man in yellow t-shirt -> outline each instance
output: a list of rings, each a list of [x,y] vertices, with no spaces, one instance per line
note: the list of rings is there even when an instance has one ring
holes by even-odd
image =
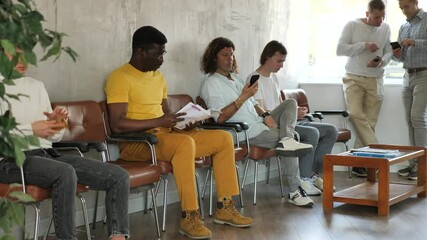
[[[235,208],[231,196],[239,194],[235,165],[233,141],[231,135],[225,131],[211,130],[198,130],[194,125],[188,125],[184,131],[175,131],[173,127],[177,122],[182,120],[183,114],[170,114],[167,98],[167,86],[162,74],[157,70],[162,64],[167,40],[163,33],[151,26],[145,26],[140,28],[134,33],[132,43],[132,55],[130,61],[113,72],[108,78],[105,89],[111,126],[114,132],[121,133],[145,131],[156,135],[160,142],[156,144],[156,155],[159,160],[171,161],[183,213],[181,219],[179,232],[191,238],[199,239],[211,237],[211,232],[203,223],[198,212],[195,177],[195,157],[212,156],[217,189],[218,203],[214,218],[214,223],[225,224],[237,227],[249,227],[252,223],[252,219],[239,214]],[[148,161],[150,151],[144,143],[121,143],[120,148],[120,157],[125,160],[132,161]]]

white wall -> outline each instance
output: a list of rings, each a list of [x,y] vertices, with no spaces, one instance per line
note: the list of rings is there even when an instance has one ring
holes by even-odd
[[[399,84],[391,84],[385,85],[384,94],[384,98],[376,128],[376,132],[379,143],[389,144],[409,145],[409,141],[408,128],[404,116],[404,111],[401,91],[403,87]],[[318,110],[341,110],[346,109],[345,106],[343,93],[341,84],[313,84],[300,84],[300,87],[306,91],[311,111]],[[328,117],[326,121],[340,125],[341,121],[341,117]],[[351,137],[350,146],[353,148],[355,137]],[[352,130],[353,136],[355,136],[355,132],[350,123],[349,128]]]
[[[170,93],[187,93],[194,97],[198,94],[199,84],[203,76],[199,66],[201,56],[208,43],[213,39],[221,36],[229,38],[235,43],[237,59],[241,75],[245,77],[258,66],[259,56],[266,43],[274,38],[286,44],[287,22],[290,0],[237,0],[231,1],[221,0],[217,1],[203,0],[160,0],[156,1],[140,0],[69,0],[37,0],[37,6],[47,20],[47,27],[66,33],[65,44],[78,52],[80,60],[74,64],[69,58],[64,56],[54,63],[50,61],[41,63],[37,69],[31,69],[29,74],[45,82],[52,101],[84,100],[88,99],[99,100],[104,99],[103,87],[107,75],[116,68],[129,60],[131,52],[131,36],[136,29],[145,25],[152,25],[164,33],[167,38],[165,61],[161,69],[167,80]],[[281,74],[286,75],[285,70]]]

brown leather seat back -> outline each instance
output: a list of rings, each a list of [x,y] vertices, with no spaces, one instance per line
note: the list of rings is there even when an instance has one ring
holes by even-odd
[[[204,100],[204,99],[199,96],[197,96],[196,99],[196,103],[205,109],[208,109],[206,104]],[[214,123],[215,122],[213,118],[209,118],[211,119],[206,119],[205,122],[212,123]]]
[[[68,126],[61,141],[62,142],[103,142],[105,138],[101,110],[97,102],[93,101],[76,101],[72,102],[52,102],[52,108],[60,106],[68,110]]]
[[[101,110],[103,114],[104,122],[105,126],[105,130],[104,131],[107,136],[111,136],[112,131],[109,122],[108,109],[106,100],[103,100],[98,103]]]
[[[293,99],[297,101],[297,105],[300,107],[307,107],[309,113],[310,111],[310,110],[307,97],[305,91],[302,89],[283,89],[285,90],[281,90],[281,96],[283,100],[288,99]]]
[[[192,97],[186,94],[174,94],[172,95],[168,95],[168,100],[169,106],[171,113],[175,113],[177,112],[183,107],[190,102],[194,102],[193,101]]]

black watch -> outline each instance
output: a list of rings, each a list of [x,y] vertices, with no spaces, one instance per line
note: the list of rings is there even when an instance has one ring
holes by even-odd
[[[265,112],[260,116],[263,118],[264,118],[271,115],[267,110],[266,112]]]

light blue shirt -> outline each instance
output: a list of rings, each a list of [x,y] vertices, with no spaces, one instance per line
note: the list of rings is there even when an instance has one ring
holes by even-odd
[[[231,73],[232,80],[230,80],[226,77],[217,73],[215,73],[208,76],[201,89],[200,95],[204,100],[208,108],[220,110],[232,103],[240,96],[244,85],[244,81],[238,75]],[[269,129],[263,122],[262,117],[258,116],[254,106],[258,103],[252,98],[251,98],[244,102],[244,104],[239,109],[227,122],[245,122],[249,124],[248,135],[249,138],[258,136],[261,132]],[[246,137],[242,134],[239,134],[239,141],[244,141]],[[215,120],[219,117],[218,116],[214,116]]]
[[[396,60],[403,62],[403,68],[407,69],[410,68],[416,68],[427,67],[427,13],[421,8],[418,13],[410,20],[409,20],[400,27],[398,41],[400,42],[407,38],[415,40],[415,46],[408,46],[403,48],[403,56],[399,59],[393,58]]]

